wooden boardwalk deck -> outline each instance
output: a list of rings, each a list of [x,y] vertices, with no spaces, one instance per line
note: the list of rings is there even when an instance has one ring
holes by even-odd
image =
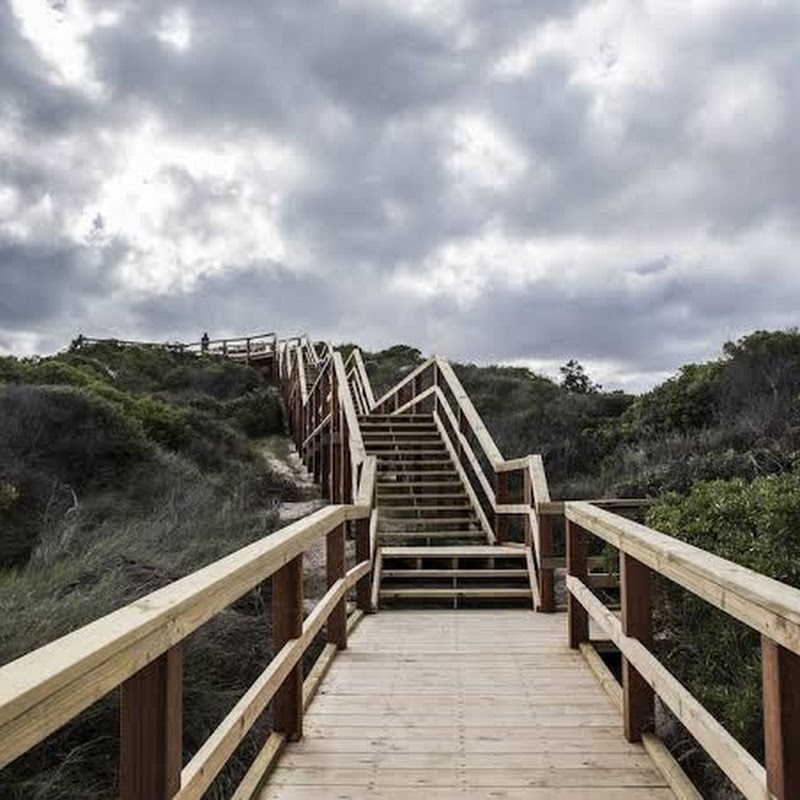
[[[288,745],[260,795],[260,800],[296,800],[424,797],[428,800],[495,798],[618,800],[675,797],[643,748],[624,740],[620,717],[580,654],[566,647],[566,615],[542,615],[523,610],[439,611],[387,611],[364,619],[350,639],[348,649],[337,656],[306,716],[304,740]]]

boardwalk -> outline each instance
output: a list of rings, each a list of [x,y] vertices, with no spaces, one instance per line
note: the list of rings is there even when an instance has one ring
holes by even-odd
[[[576,798],[622,800],[629,798],[670,798],[674,796],[642,747],[625,742],[619,716],[581,656],[565,646],[565,615],[541,615],[522,610],[438,611],[388,611],[365,618],[333,665],[305,717],[305,739],[287,747],[260,796],[261,800],[315,800],[325,798],[486,798]]]

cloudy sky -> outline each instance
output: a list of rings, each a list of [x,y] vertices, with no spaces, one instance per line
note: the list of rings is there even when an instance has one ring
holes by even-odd
[[[723,341],[759,327],[779,328],[800,322],[800,4],[795,0],[303,0],[0,0],[0,349],[23,353],[54,351],[80,332],[162,340],[274,330],[378,347],[400,341],[462,360],[529,364],[548,372],[575,356],[605,385],[644,388],[685,362],[715,355]]]

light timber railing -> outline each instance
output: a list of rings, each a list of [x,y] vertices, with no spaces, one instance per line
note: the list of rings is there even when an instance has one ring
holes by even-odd
[[[302,657],[316,635],[327,625],[327,640],[341,650],[347,643],[346,596],[356,586],[362,610],[367,610],[371,564],[364,558],[345,571],[344,525],[369,519],[370,505],[331,505],[129,605],[0,668],[0,768],[53,733],[99,699],[118,688],[121,694],[120,795],[125,800],[201,797],[268,704],[272,703],[276,741],[297,738],[302,734],[303,698]],[[273,660],[185,767],[181,761],[182,721],[182,642],[195,630],[256,586],[272,578]],[[304,621],[303,616],[303,553],[324,538],[327,543],[329,589]]]
[[[552,553],[552,517],[547,513],[550,495],[542,458],[537,454],[509,461],[504,458],[452,367],[445,359],[435,356],[422,364],[372,404],[372,413],[393,414],[415,411],[427,411],[431,413],[471,500],[489,543],[512,544],[511,520],[521,523],[516,539],[526,550],[529,572],[535,578],[531,585],[535,606],[542,611],[555,610],[552,566],[545,570],[541,569],[542,560]]]
[[[331,658],[347,644],[348,629],[360,614],[371,612],[371,532],[375,519],[376,461],[366,455],[341,354],[323,346],[321,354],[305,336],[273,343],[279,373],[293,423],[308,427],[310,409],[328,421],[327,454],[317,476],[328,488],[329,506],[115,612],[0,668],[0,768],[22,755],[110,692],[119,689],[121,698],[120,795],[124,800],[188,800],[202,797],[267,706],[272,705],[273,733],[233,797],[248,798],[285,741],[302,736],[303,711]],[[273,660],[187,764],[182,765],[182,642],[200,626],[269,578],[272,582]],[[326,544],[327,592],[303,620],[303,553],[323,539]],[[301,657],[324,627],[328,644],[304,683]],[[349,525],[355,534],[355,565],[347,570],[345,540]],[[319,374],[312,388],[305,384],[305,366],[310,362]],[[357,611],[348,622],[347,597],[354,590]]]
[[[625,735],[631,741],[639,741],[653,727],[654,695],[658,696],[746,798],[789,800],[800,795],[800,591],[722,558],[586,502],[566,502],[565,507],[567,547],[568,635],[571,647],[584,649],[589,643],[590,618],[619,649],[623,657],[622,703]],[[764,726],[766,767],[753,758],[657,659],[650,649],[653,638],[651,591],[652,573],[665,577],[761,634]],[[619,551],[621,583],[621,620],[587,586],[589,536],[596,536]]]
[[[80,335],[74,341],[75,348],[104,343],[110,343],[123,347],[141,347],[193,353],[200,355],[210,355],[221,356],[244,361],[248,364],[252,361],[274,360],[277,354],[277,337],[273,332],[248,336],[216,339],[203,338],[199,341],[187,343],[179,342],[166,342],[162,343],[121,339],[88,337]]]
[[[306,335],[280,343],[280,374],[291,430],[302,458],[327,497],[334,503],[359,503],[370,508],[370,513],[354,525],[356,557],[373,563],[375,555],[375,538],[371,531],[375,529],[377,517],[375,505],[377,463],[375,458],[367,456],[359,423],[355,397],[360,388],[353,385],[340,352],[327,343],[315,348]],[[371,611],[369,582],[359,583],[359,608]],[[310,386],[306,377],[307,367],[312,368],[316,375]]]

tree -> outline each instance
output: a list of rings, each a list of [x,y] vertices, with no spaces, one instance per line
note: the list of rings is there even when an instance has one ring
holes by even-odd
[[[598,384],[593,383],[585,371],[582,365],[575,359],[570,359],[567,363],[558,369],[562,375],[561,386],[568,392],[579,394],[589,394],[599,391],[602,387]]]

